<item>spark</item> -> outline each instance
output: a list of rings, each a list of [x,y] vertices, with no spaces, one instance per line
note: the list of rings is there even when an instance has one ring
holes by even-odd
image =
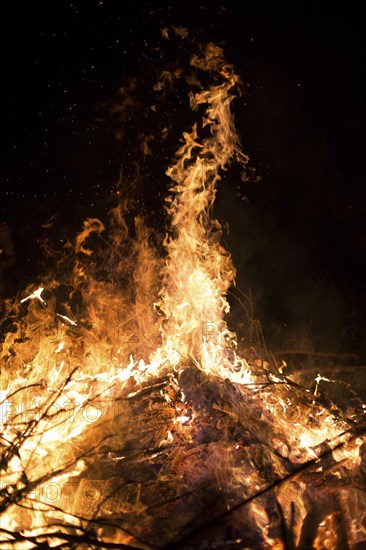
[[[28,301],[36,299],[40,301],[43,306],[47,306],[47,304],[43,298],[42,299],[41,295],[44,290],[44,287],[39,287],[39,288],[35,290],[35,291],[25,298],[23,298],[20,302],[20,303],[24,303]]]
[[[71,325],[72,326],[77,326],[77,322],[76,322],[68,317],[67,316],[56,313],[56,316],[65,322]]]

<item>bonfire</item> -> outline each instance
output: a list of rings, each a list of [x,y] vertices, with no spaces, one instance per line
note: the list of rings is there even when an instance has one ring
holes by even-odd
[[[229,252],[220,244],[221,226],[211,213],[220,176],[234,161],[245,171],[248,161],[234,126],[231,103],[241,92],[241,82],[232,65],[226,61],[222,49],[214,44],[197,45],[190,59],[189,100],[197,122],[185,131],[167,173],[171,183],[165,202],[168,227],[161,249],[153,245],[152,230],[146,226],[142,213],[134,218],[133,239],[127,222],[128,198],[122,191],[107,220],[88,219],[74,241],[66,244],[62,261],[63,281],[54,276],[59,266],[42,275],[42,281],[24,290],[20,299],[8,300],[1,324],[1,424],[0,457],[1,478],[0,511],[1,549],[59,548],[210,549],[360,549],[366,546],[365,405],[357,398],[344,409],[321,399],[316,391],[323,376],[319,375],[314,389],[306,388],[292,380],[259,340],[255,347],[242,345],[227,325],[229,312],[228,291],[235,286],[235,269]],[[187,33],[175,30],[182,41]]]

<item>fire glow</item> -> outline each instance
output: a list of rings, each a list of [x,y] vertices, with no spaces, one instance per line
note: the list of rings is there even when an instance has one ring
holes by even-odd
[[[220,245],[220,223],[211,216],[221,172],[234,160],[245,170],[248,159],[241,151],[230,107],[234,98],[240,94],[240,80],[220,48],[210,43],[189,59],[196,76],[189,96],[191,108],[200,120],[185,134],[167,173],[172,183],[165,203],[171,229],[164,239],[162,255],[150,245],[151,232],[140,215],[135,218],[135,240],[129,239],[123,201],[110,211],[108,228],[98,219],[88,219],[72,246],[69,297],[61,304],[55,297],[61,284],[46,274],[41,287],[27,289],[22,300],[6,304],[12,327],[5,335],[1,350],[2,385],[1,392],[1,548],[32,549],[46,543],[55,548],[219,548],[231,543],[230,548],[360,548],[366,541],[364,476],[365,444],[363,423],[322,406],[315,395],[291,382],[273,365],[253,359],[240,349],[225,320],[230,308],[226,296],[236,277],[230,254]],[[96,244],[101,237],[109,244],[103,257],[103,269],[113,276],[101,277],[100,265],[101,253]],[[75,311],[76,296],[82,296],[82,307]],[[203,87],[199,75],[213,82]],[[129,284],[115,284],[128,278]]]

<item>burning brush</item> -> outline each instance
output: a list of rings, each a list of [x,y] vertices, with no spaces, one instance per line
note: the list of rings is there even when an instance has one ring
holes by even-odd
[[[168,172],[172,185],[165,202],[171,229],[164,239],[162,255],[151,245],[150,232],[140,215],[135,218],[135,239],[129,239],[123,199],[109,214],[109,231],[99,219],[88,219],[73,245],[67,247],[71,269],[64,301],[55,298],[62,285],[47,275],[41,288],[29,288],[20,301],[6,304],[6,314],[3,318],[0,465],[2,474],[0,494],[1,548],[92,548],[187,549],[191,548],[360,549],[366,544],[365,445],[365,407],[360,401],[346,414],[333,406],[327,409],[313,393],[285,377],[273,361],[238,348],[235,334],[229,330],[224,317],[230,312],[226,294],[234,283],[235,271],[231,258],[219,242],[220,223],[210,218],[220,174],[235,159],[244,170],[248,159],[241,151],[230,108],[232,100],[240,93],[240,80],[220,48],[210,43],[190,57],[190,106],[203,117],[184,136]],[[178,77],[165,71],[162,82]],[[187,32],[176,28],[179,39],[185,40]]]

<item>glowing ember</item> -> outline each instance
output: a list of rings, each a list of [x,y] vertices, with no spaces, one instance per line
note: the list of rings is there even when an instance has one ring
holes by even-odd
[[[203,111],[202,120],[184,133],[182,142],[167,173],[172,183],[165,203],[171,230],[164,239],[164,254],[160,254],[149,245],[151,232],[140,217],[135,218],[135,241],[129,241],[124,200],[111,210],[108,225],[96,219],[87,219],[73,246],[69,301],[57,302],[58,281],[45,274],[43,287],[27,289],[26,297],[9,307],[13,321],[3,339],[0,358],[2,369],[0,466],[3,472],[0,503],[2,548],[64,547],[71,548],[104,548],[113,543],[119,548],[218,548],[230,543],[233,548],[359,548],[366,542],[364,472],[366,456],[363,426],[334,409],[328,410],[317,399],[318,384],[328,378],[317,376],[315,395],[287,379],[279,369],[238,349],[236,335],[229,331],[225,318],[230,309],[226,296],[236,273],[229,254],[219,242],[220,223],[210,217],[221,172],[234,160],[244,169],[248,159],[241,151],[230,108],[231,102],[240,92],[240,80],[219,47],[209,43],[189,60],[196,77],[191,79],[190,106],[196,113]],[[188,35],[184,29],[174,29],[182,40]],[[203,87],[198,75],[213,83]],[[167,72],[154,90],[163,88]]]

